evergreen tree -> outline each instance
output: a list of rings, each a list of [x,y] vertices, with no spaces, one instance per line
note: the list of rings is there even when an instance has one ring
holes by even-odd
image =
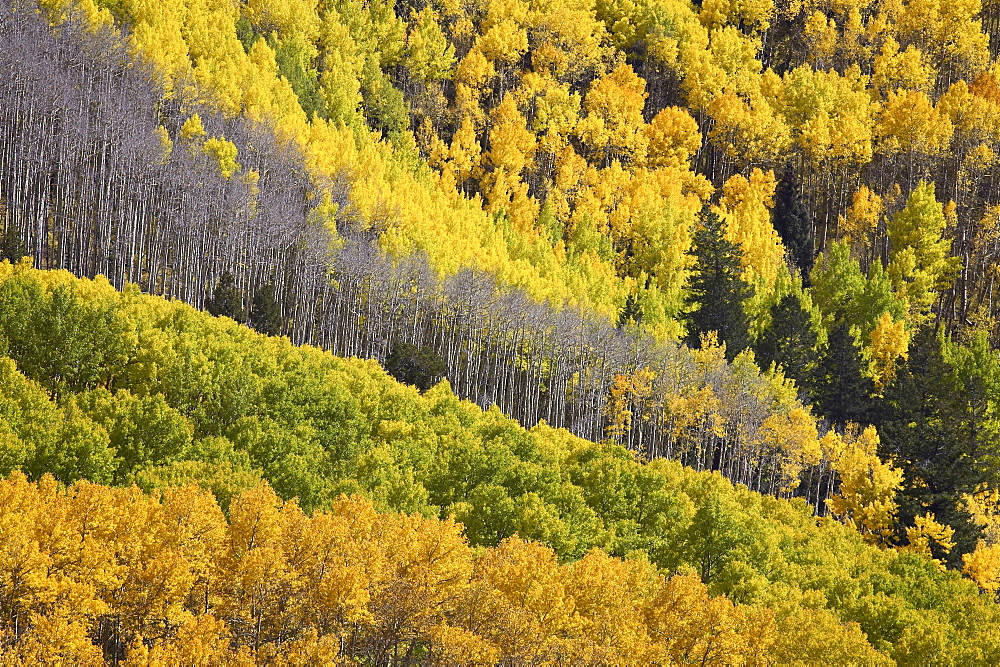
[[[626,301],[620,313],[618,321],[616,325],[617,329],[622,329],[630,323],[640,324],[642,320],[642,307],[634,293],[630,293],[626,299]]]
[[[864,424],[869,423],[871,399],[874,392],[874,382],[864,374],[865,365],[858,347],[846,323],[838,319],[829,333],[828,346],[818,365],[813,386],[813,398],[821,413],[834,424],[845,424],[849,422]]]
[[[809,313],[803,308],[798,295],[791,293],[786,295],[777,303],[771,306],[771,326],[757,339],[755,349],[760,367],[765,370],[772,362],[781,367],[787,377],[795,378],[800,387],[809,387],[818,362],[817,347],[817,333],[813,328]]]
[[[725,238],[725,221],[706,207],[701,212],[701,224],[694,237],[693,253],[696,258],[695,271],[691,279],[688,298],[688,345],[697,346],[702,334],[712,331],[717,332],[720,342],[725,342],[727,358],[731,360],[750,345],[749,320],[743,306],[744,301],[753,295],[753,288],[743,280],[742,251],[739,246]]]
[[[18,262],[22,257],[28,255],[27,250],[16,230],[11,227],[4,233],[0,234],[0,259],[5,259],[12,263]]]
[[[447,373],[447,367],[443,359],[431,349],[418,347],[408,343],[402,343],[396,342],[385,362],[385,368],[388,373],[401,382],[413,385],[422,391],[426,391],[435,385]]]
[[[257,289],[252,300],[249,315],[249,323],[251,327],[262,333],[273,336],[281,333],[283,323],[280,305],[276,297],[276,291],[273,283],[268,282]]]
[[[813,238],[811,217],[799,193],[798,183],[793,171],[789,167],[778,185],[775,201],[773,224],[787,250],[792,263],[799,268],[804,279],[808,277],[813,265]]]
[[[961,566],[961,555],[974,549],[981,530],[972,520],[960,497],[987,482],[996,482],[995,464],[991,463],[997,451],[996,437],[987,426],[988,392],[980,376],[962,377],[943,355],[941,339],[930,325],[917,332],[911,346],[908,360],[887,388],[877,419],[881,442],[880,457],[894,459],[904,471],[904,486],[897,498],[900,508],[900,526],[912,525],[914,517],[933,512],[937,521],[955,528],[955,546],[947,557],[952,566]]]
[[[242,298],[236,286],[234,277],[231,272],[226,271],[221,276],[211,297],[207,299],[205,305],[208,312],[215,316],[226,316],[238,322],[244,322],[244,311],[242,303]]]

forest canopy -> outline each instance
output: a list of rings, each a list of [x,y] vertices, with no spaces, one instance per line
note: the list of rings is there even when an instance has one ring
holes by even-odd
[[[881,547],[893,531],[899,472],[878,462],[874,428],[821,446],[838,448],[839,485],[829,504],[841,522],[818,518],[802,499],[782,500],[661,458],[643,462],[618,444],[589,442],[541,423],[528,431],[494,408],[486,411],[455,397],[445,381],[425,393],[395,381],[371,361],[337,358],[138,291],[116,292],[108,283],[2,264],[0,326],[0,425],[3,429],[0,542],[3,572],[0,641],[10,657],[31,663],[59,651],[64,660],[183,660],[195,649],[246,660],[351,658],[395,654],[446,663],[460,656],[598,656],[614,662],[640,655],[723,663],[788,661],[915,662],[930,653],[964,664],[987,664],[997,659],[996,571],[986,550],[965,561],[966,578],[935,559],[948,544],[947,530],[930,518],[919,518],[907,549]],[[977,497],[980,516],[996,510],[996,498]]]
[[[63,489],[142,488],[129,502],[157,503],[181,486],[217,515],[254,494],[309,521],[341,502],[365,512],[399,512],[447,527],[470,572],[506,549],[533,549],[557,579],[600,557],[647,581],[646,600],[678,585],[728,619],[682,648],[663,643],[655,611],[633,626],[648,656],[689,661],[723,625],[733,651],[779,661],[803,659],[784,644],[802,618],[835,634],[852,658],[816,653],[814,660],[911,662],[931,656],[962,664],[997,662],[986,635],[1000,582],[1000,328],[997,317],[1000,12],[993,3],[896,0],[875,3],[563,0],[357,2],[353,0],[148,3],[131,0],[0,0],[0,255],[1,470],[11,486],[56,502]],[[269,640],[360,659],[388,649],[365,615],[309,627],[310,637],[247,638],[237,616],[208,615],[188,598],[184,613],[151,629],[133,613],[128,631],[97,591],[88,612],[70,618],[48,593],[3,611],[16,627],[4,645],[29,652],[41,631],[93,642],[108,660],[166,650],[183,635],[266,662]],[[520,657],[512,643],[454,620],[455,607],[392,644],[393,654],[447,662],[456,655]],[[540,638],[531,656],[614,656],[623,644],[547,644]],[[747,618],[778,630],[779,639],[744,645]],[[602,611],[595,607],[553,633],[577,639]],[[221,319],[143,293],[179,299]]]

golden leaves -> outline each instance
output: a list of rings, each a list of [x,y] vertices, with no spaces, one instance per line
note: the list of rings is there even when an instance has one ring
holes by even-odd
[[[467,544],[457,523],[406,515],[377,514],[366,499],[342,496],[329,511],[306,516],[294,502],[282,502],[264,483],[233,500],[228,523],[210,496],[189,486],[168,491],[160,498],[145,496],[136,489],[110,489],[82,482],[60,491],[49,478],[35,485],[18,473],[0,482],[0,496],[6,510],[0,519],[0,605],[4,618],[18,619],[3,635],[11,657],[21,661],[102,664],[102,649],[126,652],[129,663],[149,665],[329,662],[404,653],[418,644],[438,661],[528,661],[564,659],[635,664],[693,659],[709,663],[764,659],[773,640],[773,618],[765,612],[737,607],[724,598],[712,598],[699,580],[689,574],[666,578],[644,560],[621,561],[594,550],[573,565],[559,565],[551,548],[514,537],[476,555]]]

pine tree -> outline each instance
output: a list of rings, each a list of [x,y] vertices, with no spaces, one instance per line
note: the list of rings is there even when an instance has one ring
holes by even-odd
[[[865,365],[858,347],[846,323],[838,320],[829,333],[828,346],[818,365],[813,388],[813,397],[821,413],[833,423],[842,425],[851,422],[862,424],[869,423],[871,400],[874,390],[874,382],[863,373]]]
[[[706,207],[701,212],[701,226],[694,235],[693,253],[696,258],[695,269],[689,288],[688,303],[690,307],[688,315],[688,345],[698,346],[702,334],[712,331],[717,332],[720,342],[725,342],[727,358],[731,360],[750,345],[749,320],[743,306],[744,301],[752,296],[753,288],[743,280],[742,254],[741,247],[725,238],[725,221]]]
[[[208,312],[215,316],[226,316],[238,322],[244,322],[244,311],[242,303],[242,298],[236,286],[234,277],[231,272],[226,271],[221,276],[211,297],[207,299],[205,305]]]
[[[258,288],[252,300],[249,315],[249,323],[251,327],[262,333],[273,336],[281,334],[283,322],[280,305],[276,297],[276,292],[274,284],[269,282]]]
[[[816,348],[817,342],[817,333],[813,328],[809,313],[803,308],[798,294],[790,293],[781,298],[779,302],[771,306],[771,325],[757,340],[755,349],[760,367],[765,370],[772,362],[781,367],[787,377],[794,378],[802,388],[810,385],[818,360]]]
[[[774,210],[773,224],[787,250],[792,263],[799,268],[804,279],[809,275],[814,262],[812,224],[811,217],[798,191],[798,182],[793,172],[789,167],[781,180],[777,189]]]

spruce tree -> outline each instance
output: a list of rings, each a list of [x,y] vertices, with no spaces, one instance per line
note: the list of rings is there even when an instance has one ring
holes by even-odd
[[[870,422],[871,403],[874,387],[873,381],[864,374],[864,364],[860,351],[845,321],[838,320],[829,332],[828,347],[820,359],[813,384],[813,397],[820,413],[833,423],[842,425],[848,422],[866,424]]]
[[[447,373],[447,366],[443,359],[430,348],[423,348],[407,343],[397,342],[393,346],[385,363],[385,370],[396,379],[401,382],[413,385],[422,391],[426,391],[436,384]]]
[[[257,289],[252,300],[249,315],[249,323],[251,327],[259,332],[273,336],[281,333],[282,327],[281,307],[276,297],[276,291],[273,283],[268,282]]]
[[[800,387],[809,387],[818,361],[817,346],[817,333],[813,328],[809,313],[803,308],[798,295],[790,293],[781,298],[779,302],[770,307],[771,325],[757,340],[755,349],[760,367],[767,368],[772,362],[783,369],[786,376],[796,379]]]
[[[744,308],[744,301],[752,296],[754,289],[742,279],[742,250],[738,245],[725,238],[725,221],[706,207],[701,211],[701,224],[694,237],[693,251],[696,261],[689,288],[688,300],[689,310],[687,317],[689,346],[698,346],[702,334],[712,331],[717,332],[720,342],[725,342],[727,359],[731,360],[750,345],[749,320]]]
[[[985,483],[996,484],[995,459],[997,451],[997,437],[989,427],[987,390],[980,377],[961,377],[944,357],[941,340],[932,326],[926,326],[917,333],[910,348],[908,359],[887,388],[876,419],[880,437],[880,457],[893,459],[904,471],[904,486],[897,497],[900,508],[900,526],[912,525],[914,517],[933,512],[937,520],[955,529],[955,547],[947,558],[953,566],[961,566],[961,555],[974,549],[981,532],[965,508],[962,496],[972,492]]]
[[[638,299],[634,293],[630,293],[626,299],[626,301],[620,313],[618,321],[616,325],[617,329],[622,329],[632,323],[637,325],[641,323],[643,314],[641,305]]]
[[[773,224],[788,252],[790,260],[800,271],[803,279],[807,279],[813,265],[813,238],[811,217],[799,193],[798,182],[791,168],[787,168],[777,188],[773,218]]]
[[[18,262],[22,257],[27,255],[27,250],[17,231],[11,227],[4,233],[0,235],[0,259],[5,259],[12,263]]]
[[[234,277],[231,272],[226,271],[221,276],[211,297],[206,300],[205,306],[209,313],[215,316],[226,316],[238,322],[244,322],[244,310],[242,304],[242,298],[236,286]]]

